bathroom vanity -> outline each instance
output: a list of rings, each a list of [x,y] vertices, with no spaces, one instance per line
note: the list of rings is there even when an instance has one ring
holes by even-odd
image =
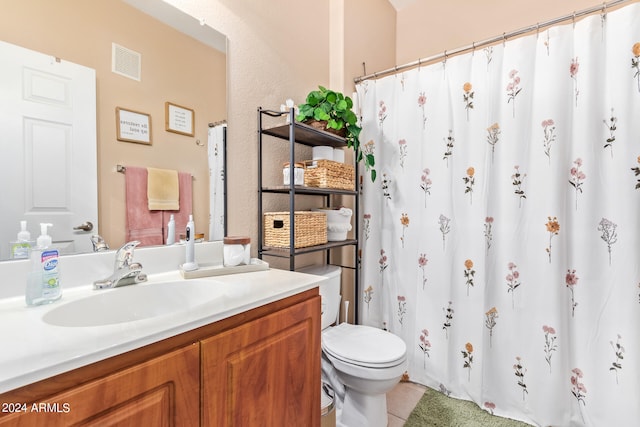
[[[120,288],[105,291],[82,287],[67,290],[59,303],[26,309],[18,298],[0,299],[0,322],[3,326],[3,349],[0,356],[0,425],[101,425],[214,425],[274,425],[320,426],[320,299],[317,286],[322,278],[300,273],[272,269],[264,271],[201,279],[194,286],[202,303],[195,304],[181,297],[179,286],[191,283],[174,271],[154,275],[137,290]],[[164,286],[175,293],[175,304],[187,306],[187,310],[170,310],[162,314],[146,315],[134,321],[85,321],[76,311],[92,298],[104,299],[99,293],[133,292],[160,289]],[[210,301],[205,297],[209,288],[213,292]],[[156,295],[149,298],[152,303],[162,298]],[[71,314],[65,317],[55,313]]]

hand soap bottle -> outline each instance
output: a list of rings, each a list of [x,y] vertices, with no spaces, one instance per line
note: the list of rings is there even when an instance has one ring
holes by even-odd
[[[25,220],[20,221],[21,226],[21,230],[18,232],[16,241],[10,242],[10,258],[15,259],[24,259],[29,258],[29,253],[31,248],[35,242],[31,241],[31,236],[27,228],[27,224]]]
[[[58,260],[59,262],[59,253],[57,249],[52,247],[52,239],[47,233],[47,228],[53,224],[41,223],[41,235],[37,238],[36,247],[31,250],[30,259],[31,261],[30,272],[28,276],[25,297],[27,305],[38,305],[51,303],[59,299],[61,295]]]

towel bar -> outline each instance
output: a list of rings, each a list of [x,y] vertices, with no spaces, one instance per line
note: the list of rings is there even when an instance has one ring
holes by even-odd
[[[126,173],[126,167],[122,165],[118,164],[117,166],[116,164],[116,171],[120,173]],[[195,179],[195,178],[192,174],[192,179],[196,180]]]

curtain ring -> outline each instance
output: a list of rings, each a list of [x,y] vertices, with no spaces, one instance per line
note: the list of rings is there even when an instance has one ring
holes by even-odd
[[[447,64],[446,63],[448,57],[447,52],[447,51],[446,49],[444,52],[444,59],[443,63]]]
[[[503,47],[505,47],[506,41],[506,34],[507,33],[503,32]]]
[[[472,44],[472,57],[475,53],[475,41],[473,41]]]
[[[540,26],[539,22],[537,23],[536,24],[536,38],[540,37],[539,36],[539,32]]]
[[[576,13],[574,10],[572,17],[573,30],[574,28],[575,30],[575,23]]]

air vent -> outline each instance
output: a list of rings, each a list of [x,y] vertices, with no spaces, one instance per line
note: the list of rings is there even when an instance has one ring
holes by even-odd
[[[137,81],[141,81],[141,54],[129,49],[114,43],[112,43],[112,72]]]

